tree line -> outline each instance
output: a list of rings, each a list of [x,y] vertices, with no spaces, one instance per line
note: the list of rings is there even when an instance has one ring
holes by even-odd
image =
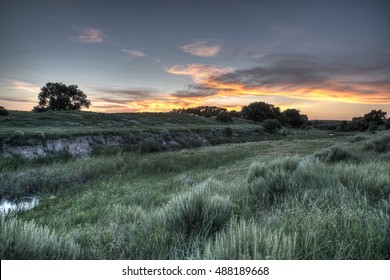
[[[266,120],[273,120],[276,126],[278,121],[282,125],[293,127],[299,127],[308,122],[308,117],[300,112],[298,109],[287,109],[281,112],[280,108],[268,103],[259,101],[251,103],[242,107],[240,111],[233,110],[229,111],[225,108],[213,106],[203,106],[188,108],[182,108],[171,110],[175,113],[183,113],[206,117],[215,117],[217,121],[226,122],[231,122],[233,117],[241,118],[253,121],[254,123],[259,122],[263,122]]]

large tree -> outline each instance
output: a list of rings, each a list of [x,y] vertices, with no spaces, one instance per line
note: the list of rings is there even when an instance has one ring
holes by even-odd
[[[293,127],[299,127],[304,124],[308,122],[308,117],[305,115],[300,113],[300,110],[296,109],[286,109],[286,110],[282,112],[281,117],[283,124]]]
[[[39,101],[38,105],[33,108],[33,112],[41,112],[49,110],[57,111],[72,110],[79,110],[84,107],[88,109],[91,104],[86,95],[79,89],[77,85],[70,85],[68,86],[62,83],[54,83],[50,82],[45,84],[45,86],[41,88],[41,90],[38,96]]]
[[[243,106],[241,111],[243,118],[251,120],[253,120],[253,122],[261,122],[267,119],[279,119],[281,114],[280,111],[279,107],[275,107],[274,105],[263,102],[253,102],[246,106]]]
[[[372,111],[364,115],[364,120],[369,124],[371,123],[379,125],[379,124],[383,124],[385,119],[386,119],[387,112],[385,112],[380,109],[378,110],[370,110]]]

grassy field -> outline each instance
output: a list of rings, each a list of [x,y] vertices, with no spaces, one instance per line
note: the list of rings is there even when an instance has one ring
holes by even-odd
[[[390,132],[383,131],[374,135],[364,134],[323,137],[316,133],[304,132],[277,140],[213,146],[179,151],[143,154],[119,150],[111,150],[87,156],[72,157],[66,154],[43,158],[30,159],[1,157],[0,162],[0,191],[3,196],[19,196],[34,192],[40,196],[40,204],[31,210],[10,213],[1,218],[0,259],[390,259]],[[81,132],[76,126],[59,126],[58,131],[50,131],[55,126],[56,120],[42,120],[40,127],[36,127],[36,120],[23,124],[23,112],[18,118],[13,116],[0,130],[5,135],[19,127],[29,131],[44,130],[46,134]],[[138,121],[133,126],[187,126],[188,118],[172,122],[172,118],[153,120],[154,115],[131,115],[111,117]],[[215,126],[215,120],[191,117],[190,126]],[[108,118],[98,121],[100,114],[87,113],[85,122],[90,121],[91,131]],[[76,123],[71,114],[56,117]],[[245,121],[233,125],[248,125]]]

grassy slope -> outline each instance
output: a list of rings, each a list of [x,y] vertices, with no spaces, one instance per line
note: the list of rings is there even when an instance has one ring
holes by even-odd
[[[390,259],[390,209],[389,144],[373,144],[372,135],[358,138],[340,137],[321,139],[290,139],[252,143],[225,145],[173,152],[142,155],[129,153],[103,154],[94,157],[72,158],[61,157],[42,160],[2,161],[2,185],[30,186],[43,194],[41,203],[31,211],[19,213],[1,220],[0,255],[2,259],[15,258],[150,259],[185,259],[189,258],[212,259],[262,259],[266,258],[313,259]],[[386,148],[372,149],[381,145]]]
[[[206,118],[183,114],[165,113],[125,113],[109,114],[90,112],[55,112],[51,111],[42,113],[38,113],[15,111],[10,111],[10,115],[0,118],[0,138],[6,138],[12,135],[15,130],[22,130],[29,137],[39,130],[45,133],[46,137],[53,138],[81,135],[112,134],[122,134],[132,130],[192,128],[208,128],[219,127],[222,125],[213,118]],[[235,119],[233,123],[229,124],[234,126],[251,125],[251,122],[240,119]]]

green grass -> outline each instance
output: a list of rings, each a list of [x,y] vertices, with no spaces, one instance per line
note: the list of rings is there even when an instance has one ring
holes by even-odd
[[[293,131],[292,135],[278,140],[222,145],[167,152],[139,153],[122,150],[102,150],[89,156],[77,157],[67,154],[55,155],[45,158],[0,158],[0,193],[2,197],[17,197],[33,193],[40,196],[40,203],[34,209],[7,214],[1,219],[0,255],[2,259],[268,259],[390,259],[390,164],[388,151],[377,146],[386,147],[387,132],[379,132],[375,135],[365,135],[363,139],[353,139],[350,134],[324,138],[315,131]],[[92,117],[100,118],[97,113],[82,113]]]

